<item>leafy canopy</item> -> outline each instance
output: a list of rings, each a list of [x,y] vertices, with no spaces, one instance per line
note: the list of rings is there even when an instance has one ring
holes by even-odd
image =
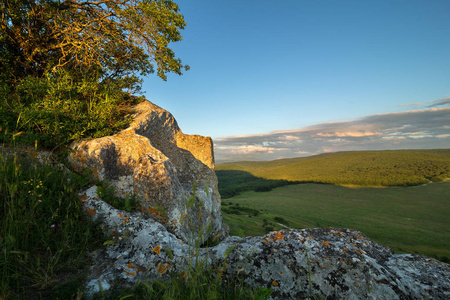
[[[78,69],[94,67],[102,72],[102,80],[115,79],[127,77],[133,85],[137,83],[137,75],[146,75],[153,72],[156,65],[158,76],[165,80],[168,72],[181,73],[184,67],[169,46],[170,42],[180,41],[182,38],[179,30],[184,28],[186,24],[176,4],[170,0],[103,0],[93,1],[71,0],[62,1],[48,0],[0,0],[0,61],[1,71],[15,78],[30,75],[42,76],[47,70],[62,67]]]
[[[155,72],[165,81],[169,72],[181,75],[187,69],[175,55],[169,44],[183,39],[179,31],[187,26],[177,4],[169,0],[0,0],[0,115],[0,127],[23,133],[20,137],[26,143],[43,142],[47,148],[59,147],[73,140],[86,137],[97,137],[113,133],[127,125],[126,117],[137,98],[132,95],[140,91],[141,77]],[[6,133],[0,139],[4,141],[9,138]]]

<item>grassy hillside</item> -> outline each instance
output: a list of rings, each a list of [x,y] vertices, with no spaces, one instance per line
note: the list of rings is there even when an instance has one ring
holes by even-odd
[[[253,235],[260,235],[272,230],[280,229],[286,226],[293,228],[337,227],[352,228],[361,231],[369,237],[383,245],[392,247],[396,253],[417,253],[435,257],[449,263],[450,250],[450,182],[442,182],[421,186],[405,187],[371,188],[365,187],[355,188],[324,184],[300,184],[281,187],[268,192],[260,193],[251,191],[223,201],[222,210],[225,222],[230,226],[231,234],[244,236]]]
[[[437,182],[450,178],[450,149],[437,149],[433,150],[410,150],[376,151],[340,152],[323,154],[314,156],[263,162],[240,162],[220,164],[215,167],[219,180],[219,186],[225,197],[229,194],[228,188],[236,188],[236,175],[229,171],[237,171],[246,172],[247,180],[240,183],[241,190],[255,190],[254,180],[250,177],[268,180],[282,180],[294,182],[311,182],[344,185],[375,186],[405,186],[416,185],[432,181]],[[265,182],[270,186],[274,182]]]

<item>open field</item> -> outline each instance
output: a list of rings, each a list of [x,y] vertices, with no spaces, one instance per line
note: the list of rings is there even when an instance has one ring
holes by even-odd
[[[245,192],[237,196],[223,200],[222,209],[225,222],[230,226],[232,235],[260,235],[270,230],[281,229],[283,223],[292,228],[337,227],[350,228],[359,230],[380,244],[392,247],[396,253],[416,253],[435,257],[448,262],[450,255],[450,181],[419,186],[407,187],[374,188],[362,187],[354,188],[334,185],[309,183],[285,186],[274,189],[269,192]]]

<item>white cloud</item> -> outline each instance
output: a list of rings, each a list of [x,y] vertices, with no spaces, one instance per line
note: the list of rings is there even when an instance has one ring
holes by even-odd
[[[291,130],[285,130],[262,134],[228,137],[215,140],[215,154],[217,162],[237,160],[267,160],[303,156],[336,151],[398,149],[445,148],[449,148],[450,144],[450,106],[409,111],[371,115],[355,120],[343,122],[333,122],[317,124],[303,128]],[[434,101],[434,104],[450,102],[450,97]]]
[[[375,132],[369,132],[361,131],[357,131],[355,132],[344,132],[324,133],[318,133],[315,135],[322,137],[361,137],[378,135],[381,133]]]
[[[284,136],[283,139],[287,141],[301,140],[301,137],[290,135],[286,135],[288,136]]]
[[[224,150],[231,154],[245,154],[263,152],[272,154],[273,152],[277,150],[278,149],[268,147],[260,146],[249,145],[246,145],[242,146],[229,146],[231,147],[223,146],[216,146],[215,148],[216,152],[218,150],[224,151]]]

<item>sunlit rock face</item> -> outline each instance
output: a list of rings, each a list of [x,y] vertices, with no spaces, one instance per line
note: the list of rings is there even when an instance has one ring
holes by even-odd
[[[271,299],[450,299],[450,265],[422,256],[406,254],[396,255],[391,250],[372,241],[360,232],[347,229],[329,228],[275,231],[260,237],[228,237],[217,246],[199,249],[183,242],[170,232],[154,218],[143,218],[141,212],[128,213],[113,208],[97,197],[95,185],[81,194],[86,213],[93,219],[101,222],[105,231],[114,243],[95,254],[94,263],[86,283],[86,296],[99,291],[99,282],[105,292],[115,282],[120,282],[121,286],[131,285],[139,281],[152,280],[170,280],[170,276],[186,274],[190,268],[207,268],[225,282],[232,280],[245,283],[255,288],[265,287],[273,289]]]
[[[205,241],[217,237],[221,239],[227,236],[228,231],[222,220],[220,209],[220,196],[218,192],[217,179],[213,170],[214,166],[213,144],[209,137],[183,134],[173,116],[165,110],[149,102],[145,101],[137,106],[131,126],[115,135],[96,139],[85,140],[72,145],[74,151],[69,158],[73,168],[80,172],[88,170],[92,178],[110,182],[116,189],[118,196],[125,197],[135,194],[141,205],[141,209],[149,215],[157,216],[160,222],[178,237],[185,241],[189,241],[194,236],[201,236]]]
[[[99,197],[95,185],[80,193],[80,199],[87,215],[94,221],[100,222],[108,241],[107,246],[93,253],[92,265],[86,283],[85,295],[89,298],[94,292],[102,290],[106,294],[114,283],[124,286],[148,280],[170,280],[171,276],[182,276],[194,268],[207,269],[224,282],[242,282],[256,289],[263,287],[273,289],[272,299],[303,299],[307,298],[346,299],[450,299],[450,266],[433,259],[415,255],[395,255],[391,250],[372,241],[357,230],[330,228],[276,231],[260,237],[229,237],[220,212],[220,197],[217,186],[217,179],[213,171],[214,161],[211,138],[183,134],[171,114],[150,102],[138,104],[132,125],[115,135],[101,138],[82,141],[73,145],[74,151],[69,158],[73,168],[80,172],[89,171],[92,178],[109,181],[116,189],[119,196],[124,197],[136,195],[142,210],[133,212],[125,212],[112,207]],[[197,247],[208,239],[222,239],[220,244],[206,248]]]

